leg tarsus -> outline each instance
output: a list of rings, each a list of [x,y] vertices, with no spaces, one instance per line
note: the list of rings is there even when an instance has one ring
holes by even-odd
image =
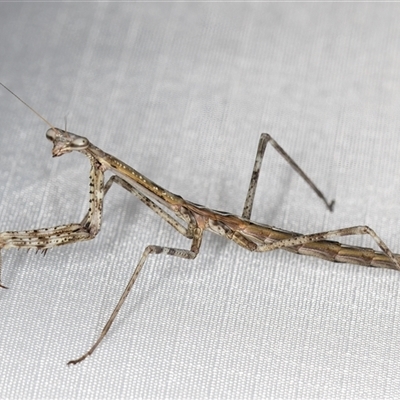
[[[0,254],[0,288],[7,289],[9,288],[5,286],[4,286],[1,281],[1,276],[2,264],[2,260],[1,251]]]

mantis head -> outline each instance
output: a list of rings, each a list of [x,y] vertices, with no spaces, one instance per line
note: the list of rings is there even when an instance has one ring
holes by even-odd
[[[87,138],[79,136],[61,129],[53,127],[47,130],[46,135],[47,139],[53,142],[53,148],[52,152],[54,158],[70,152],[75,151],[81,151],[87,149],[90,144],[89,140]]]
[[[85,138],[55,127],[49,122],[40,114],[28,104],[2,83],[0,81],[0,85],[4,88],[9,92],[33,112],[48,125],[51,127],[47,130],[46,135],[47,139],[53,142],[53,149],[52,151],[53,157],[57,157],[69,152],[76,151],[82,151],[86,149],[90,146],[89,140]]]

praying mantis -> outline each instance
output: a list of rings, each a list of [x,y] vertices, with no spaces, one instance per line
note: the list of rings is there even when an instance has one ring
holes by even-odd
[[[6,231],[0,233],[0,272],[1,274],[1,251],[9,248],[32,249],[45,253],[53,247],[94,239],[100,231],[102,219],[104,198],[113,184],[119,185],[136,197],[178,232],[191,241],[190,248],[186,249],[156,245],[149,245],[145,248],[123,293],[97,339],[90,349],[80,357],[69,361],[67,365],[79,363],[92,354],[107,334],[140,273],[149,255],[168,255],[190,260],[196,258],[200,249],[204,232],[207,231],[225,237],[245,249],[254,252],[266,252],[278,249],[286,250],[294,253],[321,258],[329,261],[400,270],[400,255],[394,254],[377,234],[367,226],[356,226],[311,234],[302,234],[285,230],[251,221],[252,208],[264,155],[268,142],[305,181],[330,211],[333,211],[334,201],[329,202],[320,190],[295,162],[268,133],[261,134],[248,190],[241,216],[211,209],[187,200],[161,187],[127,164],[97,147],[84,137],[55,127],[29,105],[2,83],[2,87],[8,91],[46,123],[49,127],[46,133],[46,138],[53,143],[52,156],[57,157],[75,151],[85,155],[91,164],[89,183],[89,209],[81,222],[45,228],[21,231]],[[367,248],[346,245],[329,239],[350,235],[370,235],[382,252]],[[113,175],[105,182],[105,171],[110,171]],[[2,283],[0,274],[0,288],[7,288]]]

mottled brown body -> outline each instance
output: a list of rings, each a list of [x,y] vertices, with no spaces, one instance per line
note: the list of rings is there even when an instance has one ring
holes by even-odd
[[[209,209],[193,203],[187,202],[185,206],[189,212],[193,213],[195,219],[202,221],[203,228],[219,235],[224,236],[251,251],[264,251],[266,245],[290,239],[304,237],[304,234],[288,231],[268,225],[256,223],[231,214]],[[336,241],[325,240],[322,240],[288,247],[284,247],[281,249],[298,254],[320,258],[334,262],[347,263],[373,267],[393,269],[398,269],[397,266],[389,256],[382,252],[379,252],[369,248],[345,245]],[[400,261],[400,255],[394,254],[395,258]],[[237,239],[244,238],[241,242]]]
[[[46,134],[47,138],[53,143],[53,158],[73,151],[77,151],[87,156],[91,164],[89,187],[89,207],[87,213],[81,222],[53,227],[22,231],[8,231],[0,233],[0,274],[1,272],[1,250],[12,248],[34,249],[45,252],[54,247],[92,239],[99,233],[101,226],[104,197],[114,182],[134,195],[181,234],[191,240],[190,250],[154,245],[150,245],[146,247],[119,301],[94,345],[80,358],[70,361],[69,364],[75,364],[83,360],[92,353],[106,335],[136,280],[149,254],[164,254],[193,260],[199,252],[204,231],[209,231],[224,237],[250,251],[263,252],[281,249],[299,254],[321,258],[331,261],[400,270],[400,255],[394,255],[378,235],[368,226],[357,226],[336,230],[307,235],[287,231],[267,225],[255,223],[250,220],[261,165],[267,143],[271,143],[274,148],[293,168],[322,200],[331,212],[334,202],[328,202],[323,194],[301,169],[270,135],[262,134],[260,140],[250,183],[241,217],[224,212],[213,210],[185,200],[180,196],[164,189],[128,165],[90,143],[87,138],[54,127],[16,95],[0,83],[4,87],[34,112],[50,126]],[[328,239],[335,237],[360,234],[370,235],[380,248],[381,252],[366,248],[345,245]],[[114,175],[104,184],[104,173],[108,170]]]

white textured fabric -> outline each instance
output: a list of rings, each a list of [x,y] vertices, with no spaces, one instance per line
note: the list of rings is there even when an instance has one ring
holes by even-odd
[[[268,149],[260,180],[253,219],[304,234],[360,224],[369,224],[394,251],[400,251],[400,178],[400,32],[398,4],[267,3],[155,3],[120,4],[4,3],[0,4],[0,79],[56,126],[63,126],[66,115],[68,130],[88,137],[93,143],[130,164],[152,180],[194,202],[240,215],[260,134],[267,131],[291,154],[329,198],[336,198],[336,210],[332,214],[273,150]],[[46,257],[15,250],[3,251],[3,282],[11,288],[0,292],[0,393],[2,398],[400,398],[400,272],[327,262],[280,251],[255,255],[207,233],[198,258],[192,262],[164,256],[151,256],[107,338],[89,359],[77,366],[67,367],[65,362],[82,354],[93,343],[116,303],[146,245],[153,244],[186,247],[190,244],[122,188],[116,187],[106,196],[103,228],[96,240],[51,250]],[[88,161],[78,153],[51,159],[51,145],[43,136],[48,126],[2,88],[0,98],[0,231],[44,227],[81,220],[88,206]],[[374,246],[370,238],[351,238],[346,242]]]

